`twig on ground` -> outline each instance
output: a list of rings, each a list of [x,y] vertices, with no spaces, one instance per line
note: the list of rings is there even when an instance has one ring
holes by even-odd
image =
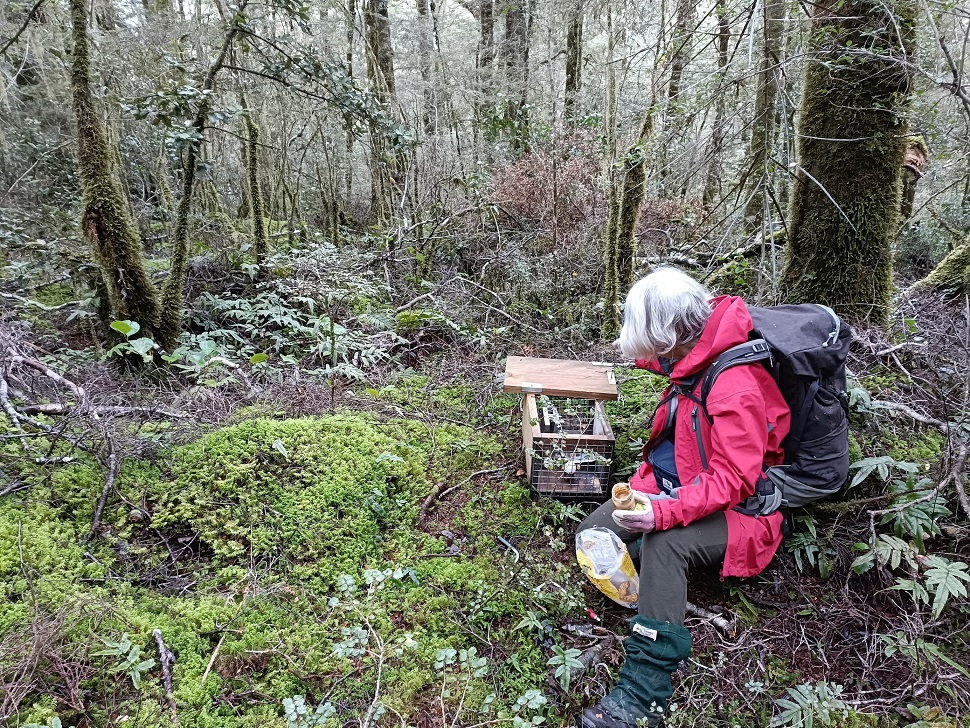
[[[108,452],[107,461],[107,472],[104,486],[97,503],[91,527],[84,541],[85,544],[92,539],[100,523],[103,511],[110,491],[114,486],[120,470],[120,463],[118,459],[112,439],[106,434]]]
[[[213,357],[206,363],[217,363],[221,364],[232,371],[249,390],[245,399],[249,400],[253,399],[263,390],[254,384],[245,372],[242,366],[236,363],[222,357]]]
[[[4,292],[0,292],[0,297],[21,302],[23,304],[32,306],[47,312],[54,312],[72,306],[80,305],[82,301],[71,301],[54,306],[50,306],[28,298],[14,294]]]
[[[569,676],[570,678],[570,684],[574,684],[580,677],[585,672],[592,666],[596,665],[600,660],[604,652],[615,644],[616,640],[612,635],[605,638],[599,639],[597,642],[582,652],[576,659],[583,664],[580,667],[571,668]]]
[[[163,684],[165,696],[171,715],[172,723],[175,728],[178,728],[179,722],[176,702],[173,693],[172,667],[175,662],[175,655],[165,644],[160,629],[153,629],[152,634],[157,644],[160,656],[160,663],[163,679]]]
[[[111,414],[138,414],[155,415],[175,419],[188,419],[192,416],[184,412],[178,412],[164,408],[148,406],[92,406],[89,411],[102,415]],[[54,403],[44,403],[26,405],[16,408],[19,413],[28,414],[63,415],[72,414],[76,409],[74,405]]]
[[[223,631],[215,647],[201,678],[200,685],[203,687],[219,655],[226,633]]]
[[[424,500],[421,507],[419,517],[419,525],[424,522],[430,510],[437,500],[444,495],[466,484],[481,475],[497,473],[511,468],[511,465],[504,465],[498,468],[477,471],[469,476],[458,484],[446,489],[447,482],[443,481],[436,484],[429,495]]]
[[[948,424],[941,420],[923,414],[905,404],[880,400],[872,400],[870,406],[875,409],[883,409],[903,413],[915,421],[935,427],[945,432],[949,430]]]

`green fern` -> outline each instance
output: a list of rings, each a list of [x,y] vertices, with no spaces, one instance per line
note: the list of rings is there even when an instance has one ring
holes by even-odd
[[[774,703],[783,711],[771,720],[771,727],[812,728],[817,723],[826,726],[837,725],[838,717],[845,718],[849,715],[849,707],[840,697],[844,686],[823,681],[814,685],[806,683],[797,685],[787,690],[787,697],[775,699]]]

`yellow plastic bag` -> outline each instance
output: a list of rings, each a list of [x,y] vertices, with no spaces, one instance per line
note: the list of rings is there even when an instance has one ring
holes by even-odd
[[[577,560],[586,576],[601,592],[620,605],[635,610],[637,606],[639,586],[638,575],[626,546],[613,531],[599,526],[576,533],[576,550]]]

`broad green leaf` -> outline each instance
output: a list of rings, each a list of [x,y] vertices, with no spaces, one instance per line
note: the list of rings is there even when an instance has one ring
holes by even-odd
[[[128,320],[115,320],[110,323],[110,328],[120,333],[126,337],[130,337],[140,330],[140,324],[134,321]]]
[[[137,339],[131,340],[128,343],[134,351],[144,357],[145,357],[155,348],[155,342],[150,338],[146,337],[142,337]]]

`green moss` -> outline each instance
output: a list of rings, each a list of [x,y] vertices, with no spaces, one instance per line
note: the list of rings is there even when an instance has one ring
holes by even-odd
[[[939,461],[946,444],[945,436],[938,431],[926,429],[920,432],[908,432],[900,434],[887,432],[882,433],[879,438],[879,444],[887,455],[900,462],[910,462],[924,464],[935,464]]]
[[[280,421],[259,419],[225,428],[173,452],[168,474],[149,487],[154,513],[152,528],[185,529],[198,535],[206,547],[213,549],[215,566],[230,565],[248,559],[278,558],[282,568],[314,588],[328,588],[338,574],[358,571],[387,553],[397,552],[409,538],[421,500],[438,480],[467,469],[498,449],[491,441],[473,438],[468,430],[450,425],[436,428],[431,439],[426,425],[408,421],[385,423],[361,415],[339,415],[327,418]]]

